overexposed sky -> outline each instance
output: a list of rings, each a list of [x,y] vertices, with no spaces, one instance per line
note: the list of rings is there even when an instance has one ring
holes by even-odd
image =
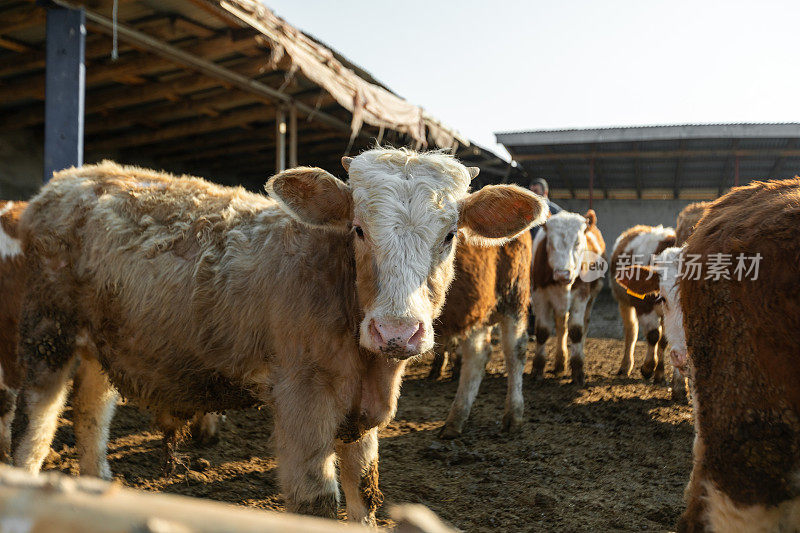
[[[736,122],[800,122],[800,1],[568,0],[528,1],[476,0],[262,0],[281,17],[323,41],[371,73],[398,94],[426,110],[480,144],[502,153],[492,134],[497,131],[663,124]]]

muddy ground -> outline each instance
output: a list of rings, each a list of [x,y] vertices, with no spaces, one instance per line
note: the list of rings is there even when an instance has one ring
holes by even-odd
[[[405,380],[396,418],[381,434],[380,484],[387,500],[379,516],[382,525],[391,525],[386,510],[394,503],[411,502],[424,504],[457,527],[469,531],[653,531],[673,529],[682,509],[682,492],[691,468],[692,423],[690,406],[671,402],[669,387],[644,383],[637,373],[644,356],[644,344],[638,344],[636,377],[626,379],[614,377],[622,347],[621,340],[592,338],[587,341],[587,386],[581,389],[570,384],[568,378],[549,375],[537,384],[526,373],[524,385],[527,425],[518,433],[510,436],[499,433],[506,386],[501,353],[495,350],[463,438],[451,442],[436,439],[457,388],[453,380],[430,383],[424,379],[430,363],[422,361],[411,367]],[[171,477],[162,476],[160,436],[148,430],[148,418],[130,405],[121,405],[115,417],[109,451],[112,471],[123,484],[141,489],[174,493],[267,509],[283,510],[276,479],[276,464],[269,447],[271,421],[267,409],[229,413],[220,443],[203,449],[188,442],[182,449],[187,467]],[[77,474],[74,440],[67,410],[46,468]]]

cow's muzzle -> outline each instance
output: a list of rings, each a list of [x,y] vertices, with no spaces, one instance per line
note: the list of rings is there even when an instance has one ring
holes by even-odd
[[[685,377],[687,376],[688,362],[688,357],[686,352],[680,352],[673,349],[670,353],[670,359],[674,367],[680,371],[681,375]]]
[[[381,353],[391,357],[403,359],[414,356],[419,354],[422,341],[425,335],[425,327],[422,322],[414,320],[407,320],[384,317],[371,319],[369,327],[369,333],[373,343]]]

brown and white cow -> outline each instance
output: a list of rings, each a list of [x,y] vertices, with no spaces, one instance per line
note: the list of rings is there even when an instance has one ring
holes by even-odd
[[[554,372],[561,373],[565,369],[567,357],[567,335],[571,341],[569,361],[573,383],[585,384],[583,345],[594,300],[602,288],[602,277],[605,272],[593,273],[604,260],[605,244],[596,223],[597,217],[592,209],[584,215],[562,211],[548,219],[537,234],[533,243],[532,282],[532,303],[535,317],[536,351],[533,363],[533,377],[541,377],[546,363],[545,343],[554,326],[556,331],[556,351]]]
[[[15,453],[15,463],[34,473],[40,469],[60,411],[76,344],[86,342],[97,362],[94,405],[74,414],[89,419],[97,435],[105,422],[98,415],[109,407],[104,391],[113,387],[153,413],[164,430],[168,447],[174,445],[174,435],[196,411],[214,412],[266,403],[272,406],[279,478],[289,511],[335,517],[338,504],[337,464],[350,520],[372,522],[379,503],[377,431],[394,416],[401,378],[408,359],[433,348],[433,321],[440,312],[452,274],[456,233],[485,244],[500,244],[540,221],[545,209],[542,199],[516,186],[490,186],[470,194],[469,182],[477,173],[446,154],[377,148],[342,161],[349,172],[348,184],[317,168],[295,168],[276,175],[267,182],[268,197],[190,177],[177,177],[108,162],[60,172],[32,199],[21,221],[23,247],[31,278],[21,320],[20,355],[27,367],[22,407],[29,422]],[[97,470],[108,471],[104,453]]]
[[[678,288],[682,262],[682,248],[671,247],[653,256],[650,265],[635,265],[619,269],[616,273],[616,281],[627,290],[628,295],[644,301],[658,301],[662,317],[662,330],[661,341],[665,346],[668,342],[671,347],[670,356],[673,367],[671,384],[673,400],[686,401],[687,393],[686,381],[688,376],[688,367],[685,337],[680,310],[680,294]],[[662,351],[660,362],[663,366],[664,355]]]
[[[522,425],[524,405],[522,390],[522,381],[527,352],[527,336],[528,308],[530,300],[530,271],[531,241],[530,232],[524,232],[517,238],[499,247],[477,246],[464,241],[458,243],[456,255],[454,280],[448,292],[444,308],[436,326],[436,356],[431,374],[439,374],[444,362],[443,348],[458,345],[462,352],[458,389],[441,435],[442,438],[454,438],[461,434],[480,386],[491,349],[490,337],[493,326],[499,326],[508,377],[508,388],[502,426],[503,430],[510,431]]]
[[[11,440],[11,425],[21,378],[17,354],[19,315],[25,282],[25,271],[20,240],[18,234],[18,220],[26,205],[25,202],[0,201],[0,461],[5,462],[10,460]]]
[[[685,494],[688,505],[679,522],[678,531],[748,531],[771,532],[800,530],[800,355],[797,349],[797,333],[800,329],[800,208],[800,178],[779,181],[757,182],[735,189],[711,204],[681,253],[685,263],[691,258],[706,269],[699,276],[690,274],[685,266],[676,291],[660,294],[666,298],[665,318],[684,325],[689,371],[692,376],[695,431],[693,470]],[[709,264],[728,261],[724,276],[709,270]]]
[[[650,296],[643,298],[627,293],[626,289],[618,283],[611,282],[612,292],[617,302],[624,327],[625,341],[624,349],[618,375],[629,376],[634,364],[634,353],[639,327],[643,327],[648,345],[646,358],[641,368],[641,373],[646,380],[653,376],[656,383],[664,382],[665,376],[663,352],[659,357],[659,350],[666,351],[667,341],[662,335],[662,319],[663,311],[658,300]],[[674,245],[676,240],[674,228],[658,226],[637,225],[623,232],[615,241],[610,268],[612,279],[616,278],[618,270],[635,265],[650,265],[653,256]]]
[[[686,206],[678,215],[676,221],[676,246],[682,246],[691,234],[695,226],[699,221],[710,202],[695,202]]]

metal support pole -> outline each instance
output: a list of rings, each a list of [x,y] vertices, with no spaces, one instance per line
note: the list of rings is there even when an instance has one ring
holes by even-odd
[[[276,173],[286,169],[286,132],[287,128],[285,111],[283,107],[279,106],[276,111]]]
[[[289,110],[289,153],[288,157],[289,163],[289,167],[293,168],[298,166],[298,147],[297,110],[296,106],[292,105]]]
[[[594,159],[592,158],[589,163],[590,174],[589,179],[589,209],[593,209],[593,198],[594,180],[595,174],[594,163]]]
[[[740,186],[739,185],[739,155],[736,155],[734,161],[734,187]]]
[[[55,7],[47,10],[46,30],[45,130],[44,155],[44,182],[49,181],[54,172],[73,166],[83,165],[84,102],[85,94],[85,14],[82,8],[74,9]]]

